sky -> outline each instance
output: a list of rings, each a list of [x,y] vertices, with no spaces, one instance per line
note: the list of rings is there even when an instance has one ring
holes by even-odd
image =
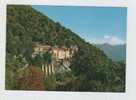
[[[56,22],[58,22],[65,27],[70,29],[88,42],[97,44],[108,43],[112,45],[115,45],[122,44],[126,43],[126,32],[127,12],[127,8],[123,7],[93,7],[75,6],[56,6],[38,5],[33,5],[32,7],[37,10],[44,14]]]

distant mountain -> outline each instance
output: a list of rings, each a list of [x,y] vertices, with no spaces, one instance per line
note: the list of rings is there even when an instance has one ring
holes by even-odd
[[[102,50],[103,50],[106,55],[110,58],[115,61],[119,61],[126,60],[126,44],[118,45],[111,45],[107,43],[103,44],[97,44],[96,46]]]

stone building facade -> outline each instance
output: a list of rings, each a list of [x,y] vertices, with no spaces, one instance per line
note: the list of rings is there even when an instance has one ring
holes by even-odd
[[[53,47],[49,45],[47,45],[35,44],[33,47],[33,52],[32,56],[34,57],[38,54],[43,54],[47,52],[50,52],[52,55],[52,63],[48,65],[44,64],[42,66],[42,70],[44,71],[45,75],[48,75],[53,74],[57,71],[55,69],[56,64],[61,63],[63,65],[64,61],[68,63],[68,62],[71,58],[73,55],[76,50],[77,52],[77,47],[70,48],[62,47]],[[64,64],[65,66],[63,67],[67,67],[68,68],[70,64]]]

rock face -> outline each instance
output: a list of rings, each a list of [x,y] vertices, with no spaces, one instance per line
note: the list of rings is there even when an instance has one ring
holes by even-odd
[[[45,89],[44,84],[44,76],[43,71],[39,68],[34,66],[30,66],[26,68],[22,73],[23,74],[22,77],[19,78],[17,82],[18,86],[20,90],[44,90]]]

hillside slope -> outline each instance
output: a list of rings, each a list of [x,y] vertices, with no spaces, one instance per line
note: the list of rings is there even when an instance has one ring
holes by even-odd
[[[11,52],[15,54],[22,53],[27,53],[33,42],[37,42],[45,44],[53,45],[57,45],[61,46],[63,45],[68,46],[77,44],[80,41],[84,41],[80,38],[70,30],[62,26],[58,23],[53,21],[46,16],[35,10],[30,6],[8,6],[7,9],[7,35],[7,52],[9,53]],[[16,49],[12,48],[15,47]],[[13,51],[11,50],[14,49]],[[12,40],[9,40],[10,39]]]
[[[37,42],[41,44],[45,44],[53,46],[62,46],[69,47],[73,45],[75,45],[79,47],[85,45],[83,46],[88,45],[88,47],[92,49],[92,50],[88,52],[91,52],[91,55],[87,55],[93,57],[93,60],[97,61],[99,58],[101,62],[102,62],[108,59],[101,50],[90,44],[85,42],[84,40],[70,30],[64,27],[57,22],[56,24],[53,20],[52,20],[46,16],[32,8],[31,6],[8,6],[7,9],[7,55],[14,56],[22,55],[29,61],[31,55],[32,55],[33,49],[32,47],[33,43],[37,43]],[[88,48],[84,48],[85,50]]]

